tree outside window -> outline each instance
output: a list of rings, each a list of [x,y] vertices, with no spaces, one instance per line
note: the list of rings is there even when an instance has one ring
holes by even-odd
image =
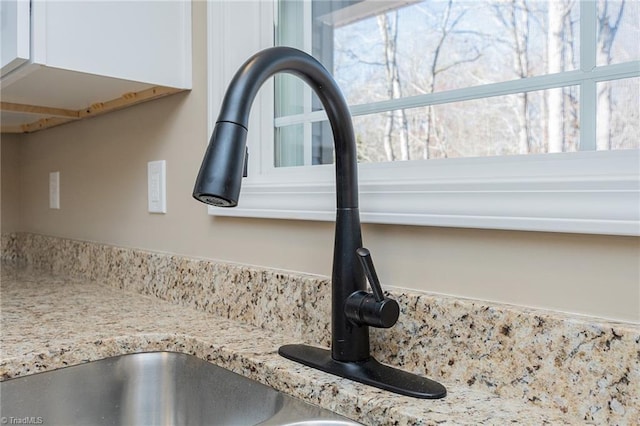
[[[640,38],[640,2],[626,0],[599,0],[595,8],[577,0],[534,1],[530,0],[441,1],[355,1],[309,2],[305,13],[305,2],[280,0],[277,42],[309,50],[331,70],[354,111],[354,125],[361,162],[377,162],[569,152],[590,149],[615,150],[640,148],[640,53],[637,42]],[[329,163],[333,161],[331,136],[327,124],[317,112],[321,105],[299,82],[283,78],[276,85],[276,105],[289,105],[276,110],[276,166]],[[587,20],[585,13],[596,15]]]

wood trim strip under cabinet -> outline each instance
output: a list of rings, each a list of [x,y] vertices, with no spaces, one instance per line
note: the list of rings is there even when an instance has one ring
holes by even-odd
[[[34,105],[29,105],[6,102],[0,102],[0,110],[4,111],[24,113],[37,114],[60,117],[79,118],[78,111],[71,110],[67,109]]]
[[[33,122],[24,124],[9,126],[1,126],[1,133],[30,133],[64,124],[73,121],[92,117],[117,110],[151,100],[156,99],[172,94],[183,91],[183,89],[179,89],[160,86],[156,86],[151,88],[137,92],[124,93],[121,97],[107,101],[95,103],[85,108],[78,110],[73,110],[58,108],[35,105],[30,105],[4,102],[0,102],[0,111],[46,115],[47,117],[39,119]]]

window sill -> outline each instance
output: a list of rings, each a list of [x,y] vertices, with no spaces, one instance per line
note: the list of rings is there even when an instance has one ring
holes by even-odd
[[[360,165],[360,206],[362,222],[408,225],[622,235],[640,235],[640,154],[635,151],[588,152],[493,158],[455,159]],[[335,191],[332,166],[316,166],[274,169],[245,180],[237,209],[209,208],[209,213],[216,216],[225,216],[329,221],[335,220]]]

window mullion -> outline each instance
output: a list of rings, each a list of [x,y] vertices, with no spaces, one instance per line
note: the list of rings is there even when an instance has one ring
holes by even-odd
[[[508,81],[432,93],[349,106],[352,116],[357,116],[378,113],[400,109],[404,109],[455,102],[459,102],[495,96],[502,96],[518,93],[564,87],[574,85],[580,85],[587,81],[595,82],[635,77],[639,76],[640,61],[633,61],[625,63],[596,67],[587,73],[577,70],[554,74],[536,76],[525,79]],[[275,120],[275,126],[279,127],[302,123],[307,121],[314,122],[326,120],[326,113],[321,110],[301,114],[278,117]]]
[[[580,3],[580,68],[583,73],[592,73],[596,66],[597,10],[597,2],[593,1],[583,0]],[[597,95],[596,90],[596,81],[593,79],[584,79],[580,85],[580,139],[579,150],[584,151],[594,151],[596,148]]]
[[[587,73],[593,71],[596,65],[596,49],[597,27],[597,22],[596,18],[597,14],[597,3],[594,1],[581,0],[580,5],[580,68],[582,71]]]
[[[305,0],[303,6],[303,22],[305,23],[303,33],[303,50],[308,53],[312,54],[312,4],[311,0]],[[306,167],[312,165],[312,146],[313,140],[311,119],[310,121],[308,118],[303,121],[303,163]],[[306,118],[312,111],[312,92],[310,86],[305,83],[303,90],[303,114]]]
[[[597,103],[596,82],[593,80],[585,80],[580,86],[580,136],[579,151],[594,151],[596,148],[596,137]]]

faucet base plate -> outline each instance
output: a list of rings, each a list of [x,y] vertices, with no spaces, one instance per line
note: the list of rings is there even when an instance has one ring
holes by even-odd
[[[286,358],[316,369],[332,374],[396,393],[408,396],[425,399],[438,399],[446,396],[446,388],[436,381],[381,364],[372,357],[364,361],[355,361],[349,362],[333,360],[330,350],[299,344],[281,346],[278,353]]]

